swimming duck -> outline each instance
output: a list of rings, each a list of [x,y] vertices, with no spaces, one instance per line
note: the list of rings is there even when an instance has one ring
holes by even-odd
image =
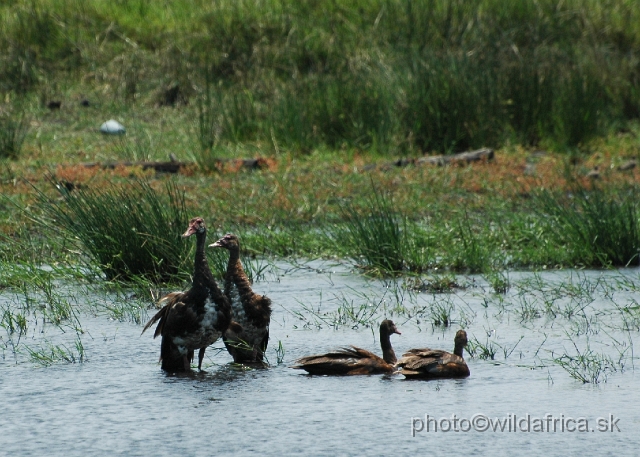
[[[397,360],[390,341],[390,335],[394,333],[401,334],[391,320],[384,320],[380,325],[380,344],[382,349],[383,357],[381,358],[369,351],[353,346],[342,348],[336,351],[325,354],[309,356],[300,358],[292,368],[304,370],[313,375],[366,375],[384,373],[390,373],[394,371]]]
[[[397,364],[401,369],[401,373],[407,378],[418,378],[427,379],[469,377],[470,371],[466,363],[463,358],[463,349],[467,344],[467,333],[463,330],[459,330],[456,334],[454,340],[455,345],[453,354],[442,350],[436,350],[427,348],[419,349],[412,349],[405,353]]]

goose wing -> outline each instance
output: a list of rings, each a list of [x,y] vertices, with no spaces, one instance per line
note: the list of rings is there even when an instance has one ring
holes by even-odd
[[[160,335],[164,335],[164,330],[168,321],[170,326],[175,325],[180,318],[179,315],[185,313],[179,309],[185,307],[184,303],[183,303],[187,295],[185,292],[172,292],[161,298],[158,302],[156,306],[161,306],[160,310],[150,319],[144,327],[141,333],[142,334],[155,323],[159,322],[154,333],[154,338]]]

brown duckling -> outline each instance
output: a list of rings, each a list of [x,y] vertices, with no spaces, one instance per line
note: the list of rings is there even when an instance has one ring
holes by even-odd
[[[390,373],[394,371],[397,360],[390,341],[390,335],[394,333],[401,334],[391,320],[384,320],[380,326],[380,342],[383,354],[382,358],[369,351],[353,346],[344,348],[325,354],[309,356],[301,358],[290,368],[302,369],[313,375],[365,375],[385,373]]]
[[[401,369],[401,373],[408,379],[460,378],[470,376],[470,371],[466,363],[463,358],[463,350],[468,341],[466,332],[460,329],[456,334],[454,341],[455,346],[453,354],[442,350],[436,350],[427,348],[419,349],[412,349],[405,353],[397,364]]]

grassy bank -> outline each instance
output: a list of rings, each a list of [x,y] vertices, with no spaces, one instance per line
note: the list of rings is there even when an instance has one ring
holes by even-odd
[[[404,1],[386,0],[346,2],[277,1],[205,2],[167,1],[160,6],[144,0],[118,2],[41,0],[3,3],[0,33],[0,88],[13,103],[30,96],[34,105],[44,106],[55,99],[70,107],[85,99],[101,107],[125,105],[136,111],[145,106],[190,104],[189,119],[198,120],[189,140],[202,152],[220,154],[241,145],[267,151],[309,152],[318,148],[370,150],[385,154],[457,151],[482,146],[498,147],[509,142],[564,150],[620,127],[640,114],[640,13],[632,0],[614,0],[603,3],[593,0],[514,2],[499,0],[451,1]]]
[[[605,267],[637,263],[637,169],[623,166],[640,153],[638,118],[640,111],[640,14],[631,0],[517,3],[497,0],[455,1],[292,2],[164,2],[161,7],[142,0],[113,3],[44,1],[3,3],[0,27],[0,161],[2,245],[0,255],[3,262],[89,265],[109,279],[142,277],[154,281],[172,281],[188,272],[189,245],[178,238],[189,215],[204,215],[214,237],[233,230],[241,235],[246,254],[261,256],[333,257],[347,259],[371,274],[417,274],[443,270],[494,273],[513,268]],[[391,159],[458,151],[481,146],[496,147],[496,160],[462,167],[388,166]],[[138,167],[86,167],[87,162],[166,160],[170,155],[193,164],[176,176],[162,176]],[[219,166],[218,158],[265,157],[267,168],[252,173]],[[112,117],[125,124],[128,134],[114,138],[98,134],[98,125]],[[597,178],[585,177],[597,168]]]
[[[213,173],[192,169],[177,175],[159,175],[130,166],[110,170],[73,165],[46,168],[12,162],[2,185],[3,262],[97,265],[107,278],[130,278],[141,275],[154,281],[189,273],[192,245],[179,238],[190,216],[202,214],[210,228],[210,239],[231,231],[241,235],[245,257],[329,257],[344,259],[371,274],[418,274],[440,272],[494,273],[510,269],[609,267],[636,265],[639,246],[637,194],[638,170],[618,170],[627,156],[605,154],[611,146],[601,144],[599,152],[573,165],[565,155],[532,153],[520,149],[498,151],[495,161],[462,166],[426,166],[388,167],[384,161],[375,169],[363,171],[369,159],[359,156],[339,163],[322,154],[301,159],[285,155],[271,162],[271,168],[254,171],[223,170]],[[601,175],[598,179],[584,176],[598,163]],[[614,149],[618,155],[625,148],[618,137]],[[223,271],[225,259],[213,259],[217,269]],[[629,150],[638,142],[631,136]],[[71,192],[62,183],[73,183]]]

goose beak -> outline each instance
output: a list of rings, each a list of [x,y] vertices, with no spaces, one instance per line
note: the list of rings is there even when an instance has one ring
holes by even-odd
[[[219,240],[214,243],[211,244],[207,247],[214,247],[212,248],[219,247],[223,247],[223,246],[220,242],[220,240]]]
[[[188,237],[196,233],[196,230],[192,224],[182,236],[183,237]]]

